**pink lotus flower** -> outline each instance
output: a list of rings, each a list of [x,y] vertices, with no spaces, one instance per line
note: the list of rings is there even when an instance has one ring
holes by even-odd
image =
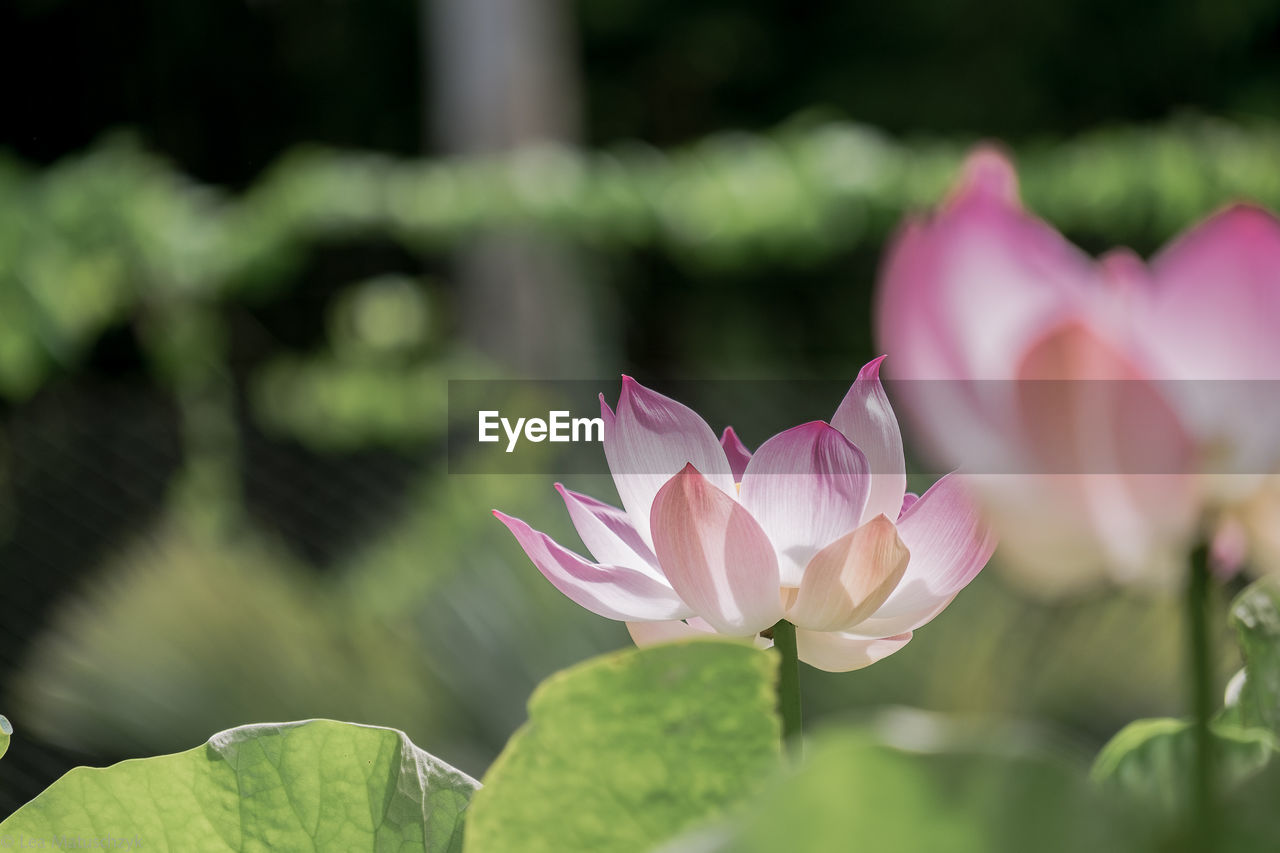
[[[1030,574],[1041,591],[1065,591],[1106,577],[1125,582],[1169,584],[1180,578],[1187,549],[1206,524],[1221,532],[1216,545],[1221,569],[1238,565],[1258,507],[1252,500],[1264,473],[1277,470],[1277,413],[1265,388],[1216,380],[1280,379],[1280,223],[1258,208],[1238,204],[1214,215],[1164,248],[1147,264],[1124,248],[1093,260],[1020,206],[1014,168],[999,152],[981,148],[971,155],[951,196],[932,217],[908,220],[889,250],[880,285],[878,324],[881,344],[894,355],[894,378],[946,381],[905,383],[899,390],[926,445],[945,460],[963,458],[968,469],[1004,472],[983,478],[978,491],[1001,533],[1005,563]]]
[[[637,645],[712,633],[755,638],[784,618],[796,625],[799,659],[830,672],[862,668],[904,647],[916,629],[934,618],[979,572],[991,555],[995,542],[953,475],[942,478],[920,498],[907,493],[903,451],[898,424],[879,380],[877,359],[863,369],[829,424],[817,420],[779,433],[751,454],[730,427],[718,442],[707,423],[690,409],[625,377],[616,415],[601,398],[605,452],[624,510],[556,485],[581,538],[598,562],[584,559],[519,520],[495,511],[545,577],[574,602],[604,617],[625,621]]]

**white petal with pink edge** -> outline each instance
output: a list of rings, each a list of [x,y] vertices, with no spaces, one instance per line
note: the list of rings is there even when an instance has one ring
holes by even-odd
[[[806,566],[800,587],[786,613],[787,619],[798,627],[815,631],[834,631],[848,628],[862,621],[884,603],[901,578],[908,565],[910,553],[899,537],[893,523],[882,514],[818,552]]]
[[[662,487],[654,501],[651,522],[655,551],[666,578],[684,601],[720,633],[744,636],[754,634],[776,623],[782,617],[778,564],[771,542],[747,510],[704,477],[690,464]]]
[[[693,615],[692,611],[668,585],[638,570],[619,566],[604,566],[591,563],[559,545],[546,535],[533,529],[523,521],[495,510],[494,515],[507,526],[530,559],[552,584],[575,603],[601,616],[620,621],[658,621],[678,619]]]
[[[778,553],[783,586],[799,587],[804,568],[815,553],[859,526],[872,481],[866,457],[839,431],[823,422],[815,421],[782,432],[762,444],[749,462],[742,481],[741,501],[768,535]]]
[[[660,580],[661,576],[655,555],[635,528],[629,515],[624,511],[584,494],[572,491],[557,483],[555,488],[564,500],[572,521],[581,539],[598,563],[630,567]]]
[[[864,366],[832,418],[831,425],[845,435],[866,457],[872,476],[870,490],[861,521],[869,520],[880,514],[896,520],[901,507],[906,488],[905,460],[901,433],[898,421],[879,378],[879,368],[885,357],[881,356]]]
[[[637,646],[644,647],[661,643],[682,641],[717,636],[721,636],[704,620],[694,616],[684,621],[654,622],[630,622],[626,623],[629,634]],[[772,648],[773,640],[757,636],[752,639],[755,647],[761,649]]]
[[[841,632],[819,632],[797,629],[797,647],[799,659],[816,668],[830,672],[848,672],[866,667],[898,651],[911,640],[911,633],[883,638],[867,638]]]
[[[912,631],[929,621],[942,611],[956,594],[977,576],[990,558],[996,544],[996,537],[980,516],[977,507],[957,474],[949,474],[941,479],[903,513],[897,524],[898,533],[911,554],[907,568],[897,586],[882,605],[866,620],[850,629],[863,637],[896,635]]]
[[[723,448],[706,422],[690,408],[644,387],[629,377],[623,377],[623,388],[615,415],[605,413],[608,408],[601,400],[604,420],[604,451],[623,505],[648,545],[652,545],[650,511],[655,497],[664,484],[690,463],[717,488],[731,496],[735,491],[735,481]]]
[[[633,641],[637,646],[642,647],[661,643],[678,641],[715,635],[715,630],[704,620],[694,617],[684,621],[678,620],[659,622],[627,622],[627,629]]]

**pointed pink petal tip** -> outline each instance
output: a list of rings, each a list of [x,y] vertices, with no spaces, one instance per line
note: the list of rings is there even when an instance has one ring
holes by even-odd
[[[961,168],[960,175],[947,200],[946,206],[952,206],[971,199],[979,199],[997,202],[1005,206],[1020,207],[1019,187],[1016,170],[1011,159],[1004,149],[992,143],[984,143],[973,149],[966,158]]]
[[[1098,257],[1098,266],[1109,281],[1118,286],[1131,289],[1146,286],[1151,278],[1146,264],[1136,252],[1126,247],[1116,247]]]
[[[618,403],[619,410],[623,407],[623,400],[629,398],[646,401],[659,406],[674,405],[683,408],[689,408],[640,382],[630,375],[621,374],[621,391]]]
[[[1152,259],[1151,265],[1157,274],[1170,272],[1187,265],[1198,266],[1197,261],[1206,265],[1221,264],[1220,257],[1237,259],[1256,257],[1264,267],[1273,266],[1280,251],[1280,221],[1269,211],[1254,204],[1239,202],[1224,207],[1177,236]]]
[[[741,482],[746,468],[752,456],[751,452],[744,444],[731,426],[725,428],[720,439],[720,443],[730,464],[731,469],[735,482]]]
[[[1280,232],[1280,222],[1274,213],[1259,205],[1249,202],[1234,202],[1224,207],[1209,217],[1206,222],[1218,223],[1226,227],[1255,233],[1262,237],[1274,239]]]
[[[831,419],[832,426],[838,430],[864,454],[874,476],[863,517],[864,522],[880,512],[891,518],[897,518],[906,487],[905,462],[901,432],[897,418],[879,376],[880,367],[887,356],[881,355],[862,368]]]
[[[889,355],[883,354],[869,362],[860,369],[857,378],[859,381],[868,380],[878,380],[881,365]]]

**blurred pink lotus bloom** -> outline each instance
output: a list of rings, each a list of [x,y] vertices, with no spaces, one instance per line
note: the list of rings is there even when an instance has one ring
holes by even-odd
[[[1123,248],[1093,260],[1020,206],[1015,169],[1001,153],[982,147],[970,155],[955,190],[932,216],[908,220],[889,249],[881,275],[877,323],[881,345],[893,356],[893,377],[904,381],[898,391],[926,448],[945,461],[964,460],[966,469],[983,472],[976,489],[1001,535],[1003,562],[1047,593],[1071,591],[1108,578],[1125,583],[1171,585],[1180,581],[1188,547],[1201,535],[1218,535],[1214,548],[1220,570],[1231,571],[1243,560],[1244,540],[1276,524],[1280,512],[1263,512],[1255,498],[1264,491],[1277,508],[1274,489],[1259,491],[1280,462],[1280,420],[1273,384],[1249,380],[1280,380],[1280,223],[1259,208],[1239,204],[1214,215],[1168,245],[1147,263]]]
[[[933,619],[983,569],[995,546],[994,539],[954,476],[945,476],[919,498],[908,493],[900,428],[879,379],[880,358],[864,367],[830,422],[809,422],[771,437],[752,454],[729,428],[718,441],[708,424],[689,408],[625,377],[616,415],[601,398],[605,454],[623,506],[623,510],[557,485],[575,528],[597,562],[584,559],[518,519],[495,511],[545,577],[570,599],[601,616],[625,622],[638,645],[712,633],[755,638],[769,646],[767,630],[784,618],[796,626],[799,659],[828,672],[861,669],[905,646],[916,629]]]

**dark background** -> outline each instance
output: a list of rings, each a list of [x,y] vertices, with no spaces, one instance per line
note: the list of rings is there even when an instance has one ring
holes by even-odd
[[[999,137],[1011,141],[1076,132],[1101,124],[1159,119],[1186,108],[1223,116],[1277,116],[1276,86],[1280,84],[1280,9],[1265,1],[1223,3],[1191,0],[1150,5],[1056,0],[1042,4],[916,0],[888,5],[824,2],[645,2],[573,3],[577,31],[574,43],[587,93],[584,140],[593,146],[636,138],[661,146],[683,143],[724,128],[767,129],[807,107],[819,106],[896,133]],[[0,9],[0,68],[7,83],[0,135],[8,149],[29,161],[46,164],[94,143],[107,128],[134,127],[151,146],[203,180],[244,186],[289,146],[303,140],[407,154],[433,151],[423,134],[422,10],[405,0],[255,2],[128,0],[107,5],[67,0],[13,0]]]

